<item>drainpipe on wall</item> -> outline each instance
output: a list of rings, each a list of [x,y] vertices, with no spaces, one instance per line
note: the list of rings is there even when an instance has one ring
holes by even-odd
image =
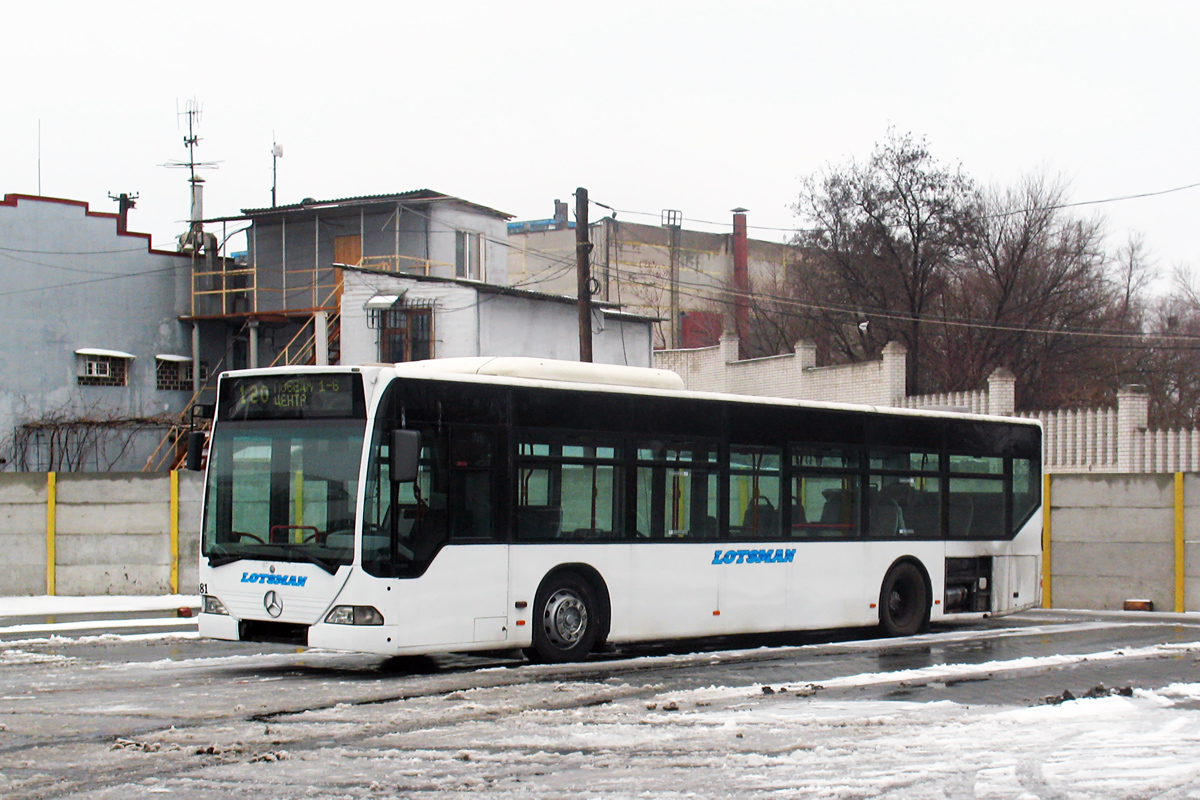
[[[202,387],[201,376],[200,335],[199,323],[193,320],[191,335],[192,342],[193,390],[193,395],[199,395]]]
[[[258,330],[259,324],[258,320],[251,319],[248,324],[248,358],[249,362],[248,367],[253,369],[258,367]]]

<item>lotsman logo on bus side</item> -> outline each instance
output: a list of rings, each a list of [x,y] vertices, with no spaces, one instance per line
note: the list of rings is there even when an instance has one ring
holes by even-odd
[[[241,583],[257,583],[261,584],[303,587],[307,581],[307,576],[285,575],[281,575],[262,573],[246,573],[244,572],[241,579]]]
[[[712,561],[712,565],[725,564],[793,563],[796,550],[792,549],[760,550],[730,550],[726,551],[716,550]]]

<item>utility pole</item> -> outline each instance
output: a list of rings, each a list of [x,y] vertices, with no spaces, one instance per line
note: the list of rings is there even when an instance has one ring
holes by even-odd
[[[128,216],[128,212],[135,207],[139,195],[136,193],[123,193],[116,195],[109,193],[108,197],[119,204],[118,221],[118,233],[127,233]]]
[[[662,215],[662,226],[667,230],[669,238],[669,335],[666,342],[667,349],[676,349],[680,348],[679,319],[679,283],[678,252],[680,241],[682,214],[680,210],[663,210]]]
[[[590,258],[592,246],[589,240],[588,217],[588,191],[581,187],[576,190],[576,248],[578,299],[579,343],[579,361],[584,362],[593,362],[591,315]]]

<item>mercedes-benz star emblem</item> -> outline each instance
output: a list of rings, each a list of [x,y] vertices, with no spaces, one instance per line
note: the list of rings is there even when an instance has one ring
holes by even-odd
[[[279,617],[283,610],[283,605],[281,600],[275,591],[268,591],[264,596],[263,603],[264,607],[269,615],[273,618]]]

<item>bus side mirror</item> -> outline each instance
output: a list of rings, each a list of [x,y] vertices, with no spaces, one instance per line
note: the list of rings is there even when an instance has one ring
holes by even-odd
[[[202,431],[194,431],[188,434],[185,468],[190,471],[199,471],[203,469],[203,450],[206,443],[206,434]]]
[[[395,482],[411,482],[417,479],[420,448],[420,433],[414,430],[398,429],[391,432],[389,455],[389,463],[391,479]]]

